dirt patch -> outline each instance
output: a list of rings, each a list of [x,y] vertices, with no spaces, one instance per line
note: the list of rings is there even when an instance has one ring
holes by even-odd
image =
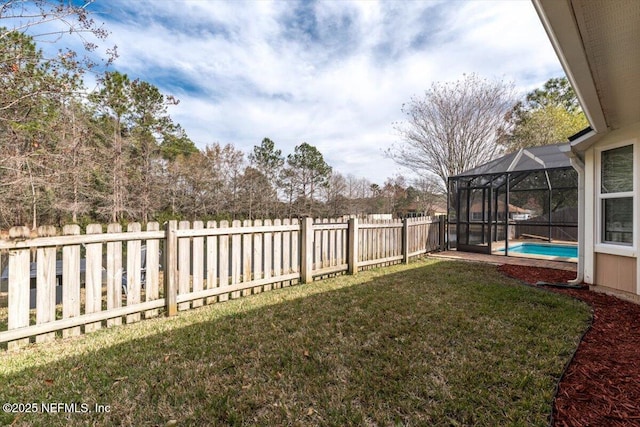
[[[640,426],[640,306],[617,298],[583,289],[570,289],[548,288],[549,290],[570,295],[586,302],[593,308],[593,324],[580,343],[573,359],[567,368],[559,384],[553,407],[553,426]],[[503,265],[498,267],[501,272],[530,284],[534,284],[540,281],[551,283],[565,283],[575,277],[575,273],[550,269],[512,265]]]

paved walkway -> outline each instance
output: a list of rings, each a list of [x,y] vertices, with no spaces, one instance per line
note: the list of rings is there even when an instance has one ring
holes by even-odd
[[[429,254],[430,257],[448,259],[452,259],[464,261],[488,263],[497,265],[508,264],[539,267],[557,269],[571,271],[577,271],[576,263],[545,260],[499,255],[491,255],[450,250],[452,251],[434,252]]]

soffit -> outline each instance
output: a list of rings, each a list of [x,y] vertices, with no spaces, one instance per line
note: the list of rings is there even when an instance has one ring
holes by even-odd
[[[571,0],[571,4],[593,80],[607,125],[611,131],[640,121],[640,0]]]

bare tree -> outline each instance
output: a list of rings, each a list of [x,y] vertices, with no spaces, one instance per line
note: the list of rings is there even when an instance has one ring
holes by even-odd
[[[63,74],[71,75],[73,79],[81,78],[83,74],[97,65],[96,59],[88,54],[98,49],[97,41],[104,40],[109,34],[102,24],[93,19],[88,9],[93,0],[79,1],[45,0],[11,0],[0,3],[0,80],[15,80],[17,72],[25,67],[25,62],[35,63],[41,70],[50,75]],[[62,94],[75,90],[82,90],[81,86],[58,85],[55,89],[48,85],[38,84],[18,94],[13,93],[9,100],[0,102],[0,120],[6,119],[5,114],[12,111],[15,105],[43,94],[58,93]],[[80,40],[84,49],[84,55],[66,47],[55,51],[50,48],[48,56],[35,48],[35,44],[47,43],[53,45],[60,44],[61,39],[74,36]],[[107,48],[105,64],[110,64],[117,56],[117,47]],[[14,48],[18,39],[27,40],[34,46],[28,50]]]
[[[401,138],[401,142],[397,143],[387,151],[387,155],[399,164],[425,177],[430,175],[439,177],[443,191],[446,187],[447,178],[473,168],[495,158],[500,152],[500,147],[496,142],[499,131],[503,126],[505,114],[512,106],[515,98],[513,84],[499,80],[489,81],[473,74],[464,76],[461,80],[448,83],[434,83],[422,98],[413,97],[409,103],[403,105],[402,110],[407,116],[407,121],[395,124],[395,128]]]
[[[333,170],[329,178],[326,186],[322,188],[323,197],[325,201],[326,214],[331,217],[337,217],[349,213],[349,201],[345,195],[347,191],[347,181],[343,175]]]
[[[57,216],[77,223],[81,215],[89,214],[92,200],[96,198],[92,175],[96,172],[98,160],[102,157],[98,153],[99,149],[92,139],[91,111],[80,100],[69,97],[61,106],[60,115],[55,129],[59,136],[59,142],[52,154],[56,167],[50,183],[55,193],[55,207]]]
[[[429,215],[433,214],[435,208],[446,204],[446,195],[441,193],[440,186],[433,177],[429,177],[425,178],[420,178],[413,181],[412,186],[416,191],[418,196],[416,202],[419,211]]]
[[[3,202],[9,204],[3,210],[3,223],[16,225],[27,223],[23,207],[29,206],[31,226],[36,228],[43,204],[51,204],[44,197],[50,193],[48,187],[54,163],[50,155],[56,144],[57,135],[52,130],[55,126],[61,100],[66,92],[77,88],[79,84],[76,71],[71,64],[54,63],[44,60],[42,52],[38,50],[31,37],[15,32],[0,35],[0,179],[2,183],[1,196]]]
[[[97,49],[95,41],[106,38],[107,32],[92,19],[86,7],[91,1],[77,2],[55,0],[11,0],[0,3],[0,132],[2,136],[0,146],[0,189],[2,224],[7,225],[27,224],[26,210],[28,205],[31,226],[35,228],[41,220],[50,220],[60,212],[61,201],[55,199],[59,194],[55,183],[59,181],[65,168],[58,162],[57,152],[69,139],[57,132],[61,117],[66,114],[65,103],[74,94],[83,91],[82,75],[95,64],[88,54],[83,55],[68,48],[50,49],[45,52],[36,47],[36,42],[57,45],[60,39],[70,36],[80,38],[86,53]],[[71,207],[72,215],[79,210]]]
[[[270,214],[274,210],[269,208],[274,205],[277,200],[276,194],[273,189],[269,180],[261,171],[253,167],[249,166],[245,168],[239,182],[239,192],[240,208],[243,216],[249,219],[270,218]]]

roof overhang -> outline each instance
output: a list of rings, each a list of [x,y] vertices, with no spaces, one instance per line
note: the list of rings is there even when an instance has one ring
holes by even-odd
[[[609,131],[605,115],[601,103],[596,84],[594,80],[580,30],[574,12],[572,4],[569,0],[531,0],[539,16],[568,79],[571,83],[579,100],[583,110],[591,126],[592,131],[571,142],[571,147],[578,151],[584,151]]]
[[[640,80],[637,75],[640,68],[640,1],[636,0],[532,0],[538,14],[568,78],[576,93],[593,131],[582,134],[571,143],[574,150],[583,151],[591,146],[597,139],[610,132],[640,124]]]

